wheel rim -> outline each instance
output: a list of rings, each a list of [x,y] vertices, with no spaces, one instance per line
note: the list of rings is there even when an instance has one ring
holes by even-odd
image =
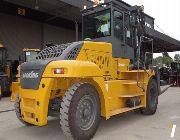
[[[150,98],[151,102],[150,103],[152,107],[155,107],[156,103],[156,93],[154,88],[153,85],[150,89]]]
[[[81,98],[78,104],[76,112],[76,120],[75,120],[77,125],[78,125],[81,130],[88,130],[93,124],[95,120],[96,113],[97,113],[96,109],[97,107],[97,103],[96,103],[94,98],[93,97],[89,95],[85,95],[85,96]]]

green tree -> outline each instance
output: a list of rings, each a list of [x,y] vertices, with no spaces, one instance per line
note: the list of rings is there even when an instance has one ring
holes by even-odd
[[[161,56],[157,57],[154,59],[154,64],[157,65],[162,65],[163,63],[163,57]]]
[[[162,67],[163,65],[164,64],[169,67],[170,65],[173,60],[166,51],[165,53],[164,51],[163,55],[158,57],[154,59],[154,63],[155,65],[159,65],[159,63]]]
[[[170,57],[168,53],[166,52],[164,52],[162,53],[163,57]]]

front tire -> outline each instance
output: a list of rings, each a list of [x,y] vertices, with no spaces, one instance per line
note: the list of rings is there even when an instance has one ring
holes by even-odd
[[[99,96],[96,90],[92,85],[85,83],[78,83],[69,88],[68,90],[65,94],[61,105],[60,114],[60,122],[61,128],[64,133],[68,139],[75,140],[90,140],[94,135],[95,134],[99,124],[100,120],[100,105]]]
[[[141,108],[142,115],[143,114],[148,115],[152,115],[156,113],[158,101],[158,90],[157,83],[155,79],[151,78],[149,81],[148,88],[147,87],[146,102],[146,108]]]

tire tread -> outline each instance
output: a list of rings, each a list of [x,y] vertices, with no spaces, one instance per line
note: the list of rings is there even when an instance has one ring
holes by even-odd
[[[73,140],[74,140],[74,139],[71,133],[70,128],[68,115],[69,109],[70,104],[74,94],[75,94],[75,91],[84,83],[78,83],[74,85],[69,89],[67,91],[65,94],[65,95],[62,101],[62,107],[60,111],[60,120],[61,128],[63,132],[66,136],[68,139]]]

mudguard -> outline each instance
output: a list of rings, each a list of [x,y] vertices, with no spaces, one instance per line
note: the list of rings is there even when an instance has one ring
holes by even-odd
[[[59,61],[54,61],[50,63],[49,64],[46,68],[42,77],[75,77],[79,78],[90,77],[102,77],[103,75],[102,71],[100,69],[95,63],[87,61],[71,60],[63,60]],[[57,68],[61,68],[65,69],[65,73],[63,74],[54,74],[54,72],[53,70]]]

